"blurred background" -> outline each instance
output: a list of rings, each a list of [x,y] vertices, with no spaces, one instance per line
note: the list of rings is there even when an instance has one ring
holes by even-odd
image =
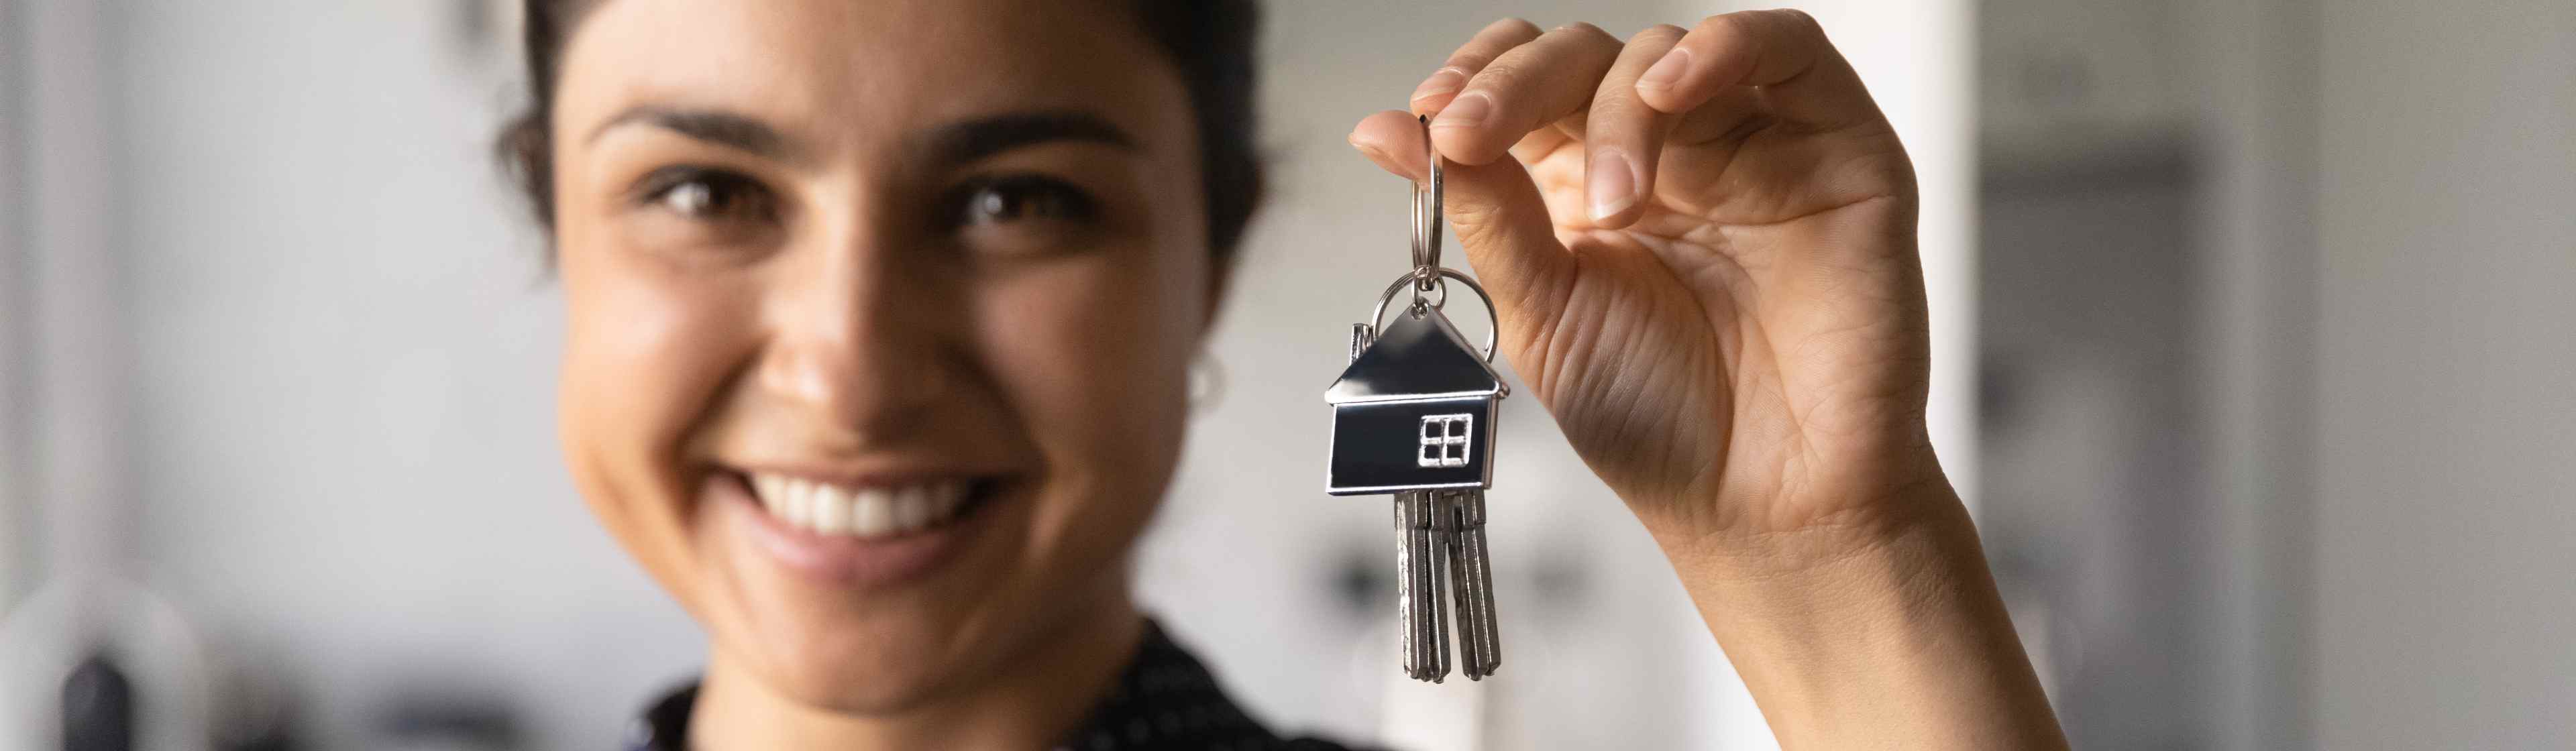
[[[1837,0],[1808,4],[1863,73],[1920,165],[1936,353],[1934,436],[1975,512],[2023,637],[2077,746],[2110,749],[2563,748],[2576,733],[2576,145],[2576,4],[2558,0]],[[702,636],[590,521],[560,468],[551,425],[560,301],[539,264],[540,243],[487,156],[491,132],[518,98],[514,3],[483,0],[0,1],[0,726],[0,749],[119,748],[100,729],[129,726],[134,747],[182,749],[566,749],[610,747],[645,701],[698,669]],[[1275,196],[1259,219],[1213,351],[1217,390],[1198,423],[1281,426],[1276,432],[1200,430],[1138,565],[1146,602],[1272,724],[1413,749],[1764,748],[1771,737],[1657,552],[1527,399],[1510,401],[1492,514],[1508,667],[1485,683],[1411,684],[1392,660],[1391,541],[1382,500],[1324,497],[1315,481],[1327,416],[1318,399],[1371,295],[1402,269],[1404,190],[1341,143],[1352,121],[1400,101],[1459,41],[1498,16],[1596,23],[1617,34],[1737,8],[1727,3],[1631,0],[1272,1],[1263,57]]]

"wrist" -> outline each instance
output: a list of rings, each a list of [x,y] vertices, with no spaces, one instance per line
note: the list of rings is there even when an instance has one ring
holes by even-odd
[[[1997,593],[1972,522],[1945,481],[1909,489],[1910,497],[1875,506],[1890,513],[1752,538],[1666,546],[1694,602],[1785,747],[2048,748],[2063,742]]]
[[[1855,574],[1853,569],[1878,557],[1919,551],[1934,542],[1944,549],[1976,545],[1976,532],[1964,505],[1935,463],[1910,476],[1914,479],[1877,485],[1881,490],[1844,493],[1832,497],[1694,498],[1646,505],[1630,504],[1674,564],[1719,581],[1776,582],[1784,579]]]
[[[1967,590],[1994,590],[1972,520],[1946,481],[1938,479],[1904,489],[1901,496],[1834,519],[1786,530],[1722,533],[1679,539],[1658,539],[1712,628],[1723,639],[1730,634],[1807,645],[1830,639],[1868,636],[1849,627],[1871,627],[1909,620],[1927,609],[1953,607]]]

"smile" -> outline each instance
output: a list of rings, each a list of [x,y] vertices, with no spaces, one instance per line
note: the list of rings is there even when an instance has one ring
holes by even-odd
[[[825,480],[810,475],[758,470],[732,470],[710,478],[708,507],[759,556],[808,578],[835,587],[878,590],[919,582],[965,551],[998,508],[1009,507],[1021,483],[1006,477],[940,474]]]
[[[771,517],[793,528],[819,535],[871,539],[892,537],[941,525],[957,517],[974,488],[974,483],[959,478],[890,485],[847,486],[770,473],[751,473],[746,477],[754,495]]]

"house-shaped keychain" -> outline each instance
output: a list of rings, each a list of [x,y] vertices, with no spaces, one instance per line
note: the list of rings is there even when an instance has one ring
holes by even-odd
[[[1422,490],[1490,487],[1497,404],[1509,391],[1502,378],[1434,307],[1418,306],[1398,312],[1383,332],[1371,338],[1368,325],[1358,327],[1355,345],[1364,346],[1325,395],[1335,411],[1326,490],[1333,495],[1382,494]]]

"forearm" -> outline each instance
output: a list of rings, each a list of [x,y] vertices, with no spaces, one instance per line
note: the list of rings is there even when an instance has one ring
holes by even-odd
[[[1668,540],[1665,545],[1704,619],[1756,699],[1783,748],[2058,749],[2067,745],[2006,613],[1965,510],[1945,483],[1935,483],[1904,503],[1921,512],[1913,519],[1865,532],[1837,530],[1766,542],[1782,549],[1747,551],[1744,546]]]

